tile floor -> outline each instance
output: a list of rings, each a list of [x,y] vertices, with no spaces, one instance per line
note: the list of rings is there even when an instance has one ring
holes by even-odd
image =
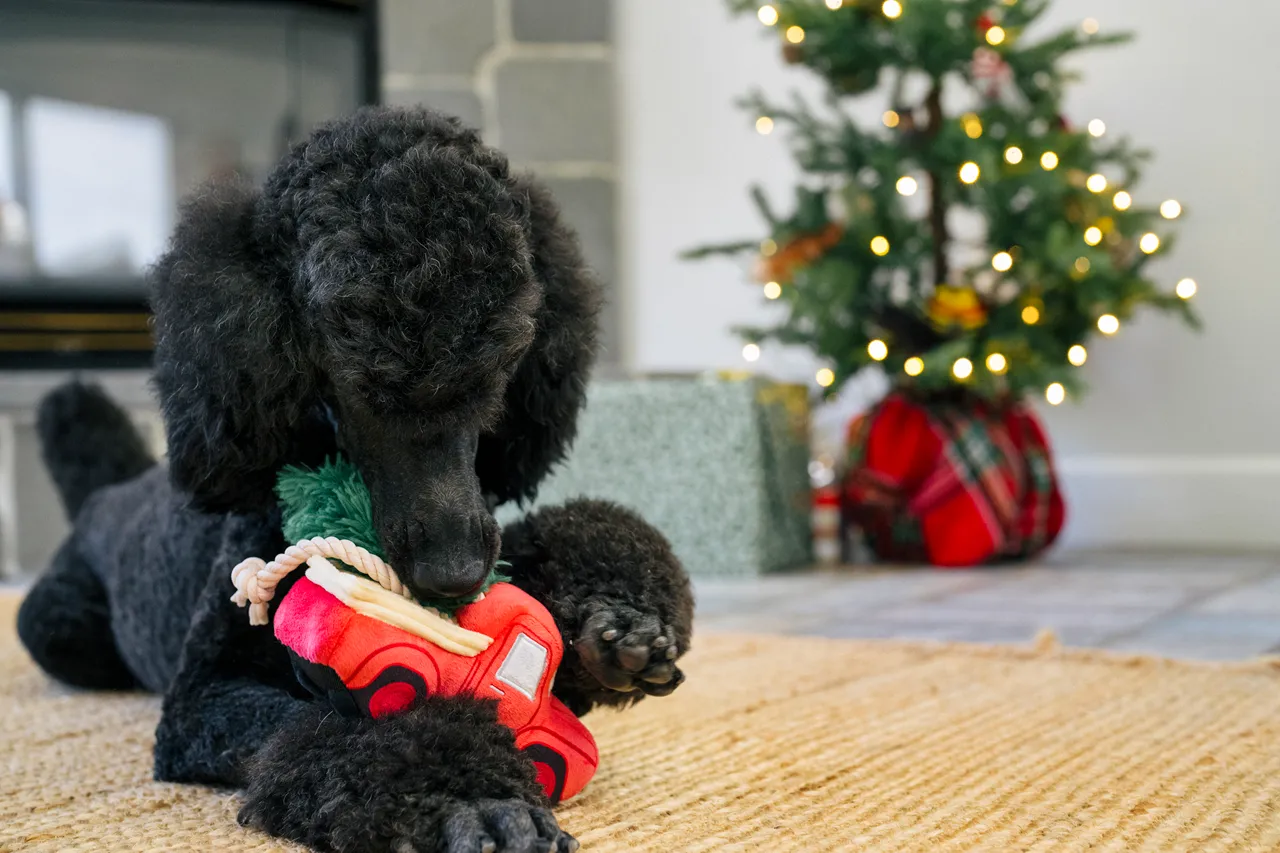
[[[925,569],[840,569],[777,575],[751,579],[705,579],[695,582],[698,604],[697,626],[700,631],[743,631],[851,638],[895,638],[1026,644],[1043,628],[1053,629],[1064,643],[1192,659],[1225,660],[1280,653],[1280,555],[1236,555],[1232,556],[1076,553],[1056,555],[1030,566],[961,571]]]
[[[698,631],[796,634],[842,638],[947,640],[986,643],[1029,643],[1042,628],[1053,629],[1064,643],[1190,659],[1228,660],[1280,654],[1280,555],[1204,555],[1132,553],[1059,554],[1029,566],[957,571],[916,568],[848,568],[780,574],[761,578],[695,579]],[[25,583],[0,583],[0,591],[24,592]]]

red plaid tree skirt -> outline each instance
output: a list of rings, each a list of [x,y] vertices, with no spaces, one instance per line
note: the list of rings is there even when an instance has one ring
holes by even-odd
[[[971,566],[1003,559],[1023,559],[1039,553],[1055,540],[1064,524],[1064,507],[1044,430],[1030,408],[1021,403],[997,407],[977,400],[922,404],[895,392],[850,425],[848,439],[849,457],[842,492],[844,519],[861,529],[870,548],[880,560],[896,562],[926,562],[945,567]]]

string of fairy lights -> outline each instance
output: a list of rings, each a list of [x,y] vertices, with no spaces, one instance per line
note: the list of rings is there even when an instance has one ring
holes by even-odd
[[[1015,268],[1015,254],[1005,248],[994,252],[990,262],[993,270],[1003,275]],[[1096,247],[1105,240],[1108,222],[1100,221],[1085,228],[1080,237],[1087,246]],[[958,167],[958,179],[966,185],[973,185],[983,177],[980,165],[968,160]],[[985,131],[980,117],[972,112],[961,117],[962,128],[970,139],[979,139]],[[951,365],[951,375],[961,383],[973,376],[975,366],[968,357],[957,358]],[[1098,331],[1109,338],[1120,332],[1120,319],[1106,312],[1095,320]],[[1002,375],[1009,370],[1009,360],[1003,353],[988,353],[984,367],[994,375]],[[920,189],[919,179],[911,175],[900,175],[894,186],[902,197],[913,197]],[[1097,196],[1113,189],[1107,176],[1097,173],[1087,176],[1084,187]],[[867,345],[867,352],[872,361],[883,362],[890,356],[890,347],[883,339],[872,339]],[[1085,345],[1077,343],[1068,348],[1065,358],[1072,367],[1082,367],[1089,357]],[[1138,239],[1138,249],[1146,255],[1154,254],[1162,245],[1158,234],[1148,231]],[[1129,210],[1135,201],[1129,192],[1119,187],[1111,196],[1111,205],[1120,213]],[[1014,167],[1035,154],[1011,144],[1003,152],[1004,161]],[[1162,201],[1158,210],[1164,220],[1175,220],[1182,215],[1182,205],[1175,198]],[[758,21],[771,28],[780,21],[779,10],[770,3],[758,7]],[[1048,173],[1060,167],[1061,159],[1056,150],[1039,151],[1039,167]],[[1182,278],[1173,289],[1177,297],[1189,301],[1199,289],[1193,278]],[[1055,381],[1045,388],[1045,400],[1056,407],[1066,400],[1066,388]],[[882,234],[871,238],[869,249],[878,257],[887,257],[892,250],[891,242]],[[902,0],[884,0],[880,11],[889,21],[900,18],[904,10]],[[909,378],[924,373],[925,361],[914,354],[904,361],[903,370]],[[994,24],[986,30],[985,39],[992,47],[1006,43],[1008,32]],[[1044,320],[1040,308],[1030,303],[1021,312],[1022,323],[1033,326]],[[837,376],[828,366],[817,369],[814,380],[823,388],[833,385]],[[789,26],[782,34],[787,42],[796,46],[806,38],[803,27]],[[1102,138],[1108,130],[1105,121],[1098,117],[1088,122],[1087,131],[1094,138]],[[758,116],[755,129],[762,135],[770,135],[776,126],[772,116]],[[758,361],[763,353],[758,343],[746,343],[741,356],[748,362]],[[884,111],[881,121],[886,128],[897,129],[903,117],[893,109]],[[779,281],[767,281],[762,290],[767,300],[779,299],[783,291]],[[1093,17],[1084,19],[1080,27],[1086,35],[1097,35],[1102,25]],[[1092,262],[1082,255],[1073,267],[1082,276],[1089,272]],[[760,252],[767,257],[777,251],[777,244],[771,239],[763,241]],[[842,8],[846,0],[823,0],[833,12]],[[1002,0],[1010,6],[1018,0]]]

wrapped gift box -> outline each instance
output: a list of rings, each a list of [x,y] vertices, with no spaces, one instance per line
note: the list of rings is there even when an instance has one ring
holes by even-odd
[[[570,459],[541,488],[537,504],[557,503],[578,496],[610,499],[638,511],[665,534],[692,576],[755,575],[811,562],[808,395],[804,386],[779,384],[757,378],[723,375],[712,377],[677,377],[595,381],[591,387]]]

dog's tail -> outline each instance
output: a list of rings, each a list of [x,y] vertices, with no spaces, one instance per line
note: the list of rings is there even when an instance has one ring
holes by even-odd
[[[74,519],[87,498],[98,489],[133,478],[153,465],[154,461],[138,431],[129,418],[99,387],[72,381],[50,392],[41,403],[37,421],[44,461],[57,488],[69,518]]]

